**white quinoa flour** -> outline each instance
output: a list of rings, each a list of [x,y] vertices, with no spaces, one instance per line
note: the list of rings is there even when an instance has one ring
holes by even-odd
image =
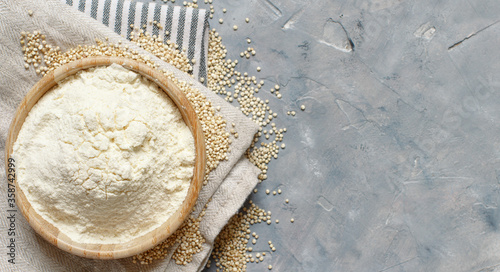
[[[31,110],[22,127],[14,146],[13,156],[17,163],[17,182],[37,213],[50,222],[73,240],[82,243],[118,243],[138,237],[159,226],[178,209],[185,198],[193,175],[195,155],[194,139],[176,106],[158,86],[145,78],[116,64],[107,67],[99,67],[80,72],[66,79],[43,96]]]

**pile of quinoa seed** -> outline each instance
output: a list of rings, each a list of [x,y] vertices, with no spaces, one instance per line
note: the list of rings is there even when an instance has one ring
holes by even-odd
[[[272,158],[277,159],[280,147],[278,144],[283,141],[283,135],[286,131],[286,128],[277,128],[273,120],[278,117],[277,112],[273,112],[269,105],[269,100],[262,100],[256,95],[263,86],[265,81],[259,80],[254,76],[249,76],[248,72],[242,73],[235,70],[239,60],[226,59],[227,53],[227,49],[222,43],[222,38],[215,29],[210,31],[209,39],[208,58],[208,80],[207,85],[209,89],[220,95],[224,96],[226,101],[233,103],[235,100],[240,110],[253,121],[259,125],[259,132],[254,136],[254,140],[246,154],[250,161],[260,169],[261,173],[258,177],[261,181],[267,179],[267,175],[268,165]],[[272,90],[280,90],[279,85],[275,85]],[[269,140],[273,134],[273,140],[266,142],[262,138]]]
[[[262,99],[257,95],[264,90],[265,82],[246,72],[239,72],[236,67],[240,61],[228,59],[228,52],[222,41],[222,36],[213,28],[209,33],[207,78],[200,78],[200,82],[205,83],[210,90],[221,96],[229,103],[233,103],[246,116],[259,125],[259,130],[245,154],[251,162],[261,170],[258,178],[260,183],[267,179],[268,166],[272,159],[277,159],[280,150],[285,148],[283,138],[287,128],[280,128],[274,121],[278,116],[277,111],[272,110],[267,99]],[[237,214],[232,217],[216,239],[212,253],[212,259],[207,264],[207,268],[215,264],[217,271],[246,271],[248,263],[262,263],[266,257],[266,252],[255,252],[252,246],[258,243],[259,235],[251,230],[252,225],[264,223],[268,225],[280,223],[278,219],[273,222],[271,218],[271,211],[265,211],[250,200]],[[46,36],[38,31],[31,33],[21,32],[20,42],[24,56],[26,70],[32,68],[41,76],[68,62],[91,56],[115,56],[128,58],[142,62],[154,68],[159,67],[147,57],[119,43],[97,40],[95,45],[82,45],[62,52],[60,48],[50,45],[46,40]],[[207,176],[223,161],[228,159],[227,154],[230,150],[231,137],[238,137],[237,127],[233,124],[228,124],[208,99],[195,87],[177,78],[171,72],[161,70],[169,78],[184,92],[196,111],[202,125],[206,142],[207,164],[204,186],[207,182]],[[133,263],[148,264],[160,259],[171,258],[179,265],[185,265],[191,262],[194,254],[199,253],[205,241],[199,230],[201,220],[205,214],[208,202],[199,214],[193,213],[173,235],[155,247],[133,257]],[[193,60],[189,60],[183,50],[169,40],[165,43],[161,40],[131,25],[134,30],[130,40],[146,51],[186,73],[191,73]],[[242,61],[246,61],[257,54],[256,49],[248,46],[239,55]],[[279,84],[273,85],[269,91],[278,99],[282,98]],[[211,0],[203,0],[210,10],[210,18],[213,19],[215,11]],[[183,6],[197,8],[202,5],[195,0],[191,2],[184,1]],[[274,244],[268,240],[269,249],[268,255],[277,250]],[[289,111],[288,115],[295,116],[296,111]],[[238,32],[238,26],[233,24],[232,29]],[[224,26],[222,17],[217,25]],[[161,30],[161,25],[150,23]],[[250,19],[246,18],[241,22],[249,23]],[[251,44],[251,39],[247,38],[246,43]],[[301,105],[301,110],[305,111],[305,106]],[[257,67],[256,72],[260,72],[261,68]],[[289,222],[295,223],[292,217]],[[253,192],[259,192],[256,187]],[[270,264],[267,269],[273,269]],[[266,190],[267,196],[271,192]]]

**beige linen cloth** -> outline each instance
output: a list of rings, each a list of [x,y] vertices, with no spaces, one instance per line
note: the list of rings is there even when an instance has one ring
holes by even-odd
[[[239,135],[238,139],[232,138],[231,151],[228,161],[223,162],[210,174],[208,184],[202,188],[196,208],[196,214],[211,199],[201,223],[200,231],[206,240],[201,252],[193,256],[193,261],[185,266],[180,266],[168,257],[148,265],[132,264],[132,258],[116,260],[94,260],[78,257],[60,250],[47,242],[34,232],[20,213],[16,213],[16,228],[15,245],[16,249],[15,264],[7,262],[8,229],[7,184],[4,155],[0,156],[0,195],[4,196],[0,201],[0,271],[197,271],[202,270],[209,257],[214,240],[227,221],[236,213],[257,183],[259,170],[243,156],[257,130],[257,126],[237,109],[185,74],[151,55],[151,59],[159,63],[160,67],[174,72],[176,76],[195,85],[217,106],[222,107],[220,112],[229,124],[235,123]],[[80,12],[64,4],[59,0],[38,1],[22,0],[0,0],[0,148],[4,151],[7,134],[14,112],[26,93],[40,78],[32,68],[26,71],[19,41],[21,31],[31,32],[38,30],[45,34],[49,43],[60,46],[63,51],[76,45],[93,44],[96,38],[103,39],[108,36],[110,42],[121,42],[142,53],[147,53],[118,35],[104,25]],[[28,10],[32,10],[34,15],[28,16]]]

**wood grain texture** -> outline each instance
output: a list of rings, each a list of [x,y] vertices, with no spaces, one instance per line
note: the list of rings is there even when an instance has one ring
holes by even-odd
[[[182,91],[169,79],[160,72],[142,63],[129,59],[117,57],[89,57],[63,65],[45,76],[30,90],[18,107],[10,127],[6,143],[5,155],[6,169],[8,169],[7,164],[13,150],[13,145],[26,117],[31,109],[41,97],[61,80],[80,71],[91,67],[111,65],[113,63],[119,64],[126,68],[142,75],[156,83],[169,97],[177,106],[185,122],[194,135],[196,156],[193,177],[186,197],[179,209],[165,222],[161,226],[146,234],[125,243],[113,244],[83,244],[74,242],[50,223],[43,219],[31,206],[24,193],[19,187],[16,179],[16,202],[23,215],[35,231],[52,244],[63,250],[79,256],[96,259],[115,259],[129,257],[150,249],[170,236],[180,226],[190,213],[194,206],[198,197],[204,177],[206,160],[205,143],[202,128],[195,111]]]

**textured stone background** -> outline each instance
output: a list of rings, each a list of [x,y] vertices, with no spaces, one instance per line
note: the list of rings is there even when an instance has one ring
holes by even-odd
[[[500,156],[500,56],[499,52],[500,32],[500,6],[496,0],[465,1],[342,0],[330,1],[250,0],[246,1],[214,0],[216,14],[210,24],[220,32],[231,59],[240,59],[239,71],[247,71],[267,82],[259,97],[271,99],[272,110],[278,112],[277,125],[288,129],[284,139],[287,146],[270,166],[269,179],[259,185],[259,193],[250,197],[260,206],[273,212],[274,219],[280,219],[280,224],[253,226],[260,237],[254,251],[270,251],[266,241],[272,240],[278,250],[266,258],[265,264],[249,264],[249,271],[265,271],[270,263],[275,271],[500,271],[500,213],[499,206]],[[249,60],[239,58],[239,53],[247,48],[246,37],[251,37],[257,55]],[[275,84],[281,84],[283,99],[279,100],[267,91]],[[281,196],[268,196],[262,191],[283,189]],[[295,117],[285,115],[290,109],[298,112]],[[299,110],[301,103],[307,106],[305,113]],[[218,18],[224,18],[224,25],[217,24]],[[250,17],[250,24],[244,24],[244,17]],[[240,27],[238,31],[231,30],[234,23]],[[263,67],[261,73],[254,72],[257,66]],[[285,205],[284,198],[290,198],[290,205]],[[294,225],[288,220],[295,217]]]

